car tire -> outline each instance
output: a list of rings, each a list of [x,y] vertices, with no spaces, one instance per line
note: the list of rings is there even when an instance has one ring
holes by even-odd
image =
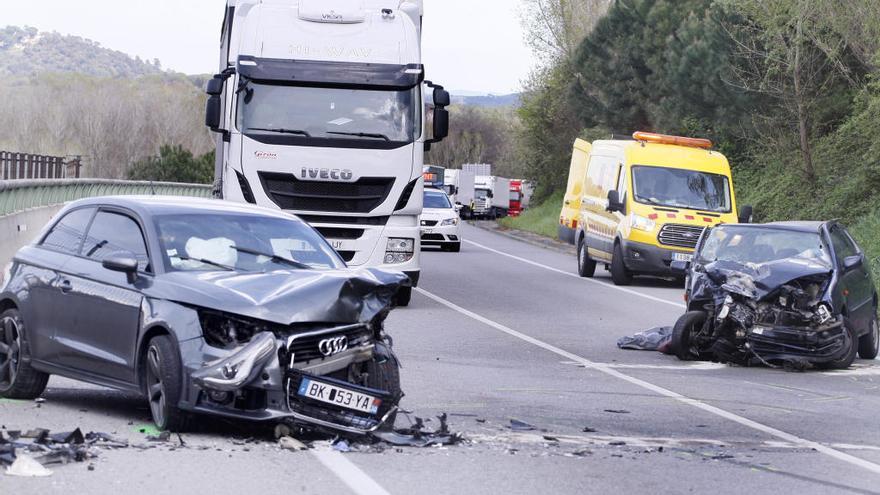
[[[818,364],[817,367],[830,370],[841,370],[849,368],[855,360],[859,346],[859,340],[855,331],[849,319],[844,319],[844,328],[848,336],[849,348],[846,354],[836,360]]]
[[[700,358],[699,353],[694,353],[691,347],[690,340],[695,328],[696,329],[702,328],[708,317],[707,313],[703,311],[689,311],[680,317],[676,322],[674,326],[670,343],[670,349],[675,356],[682,361],[697,360]]]
[[[403,397],[400,380],[399,362],[391,347],[384,343],[377,343],[374,352],[374,356],[372,360],[367,362],[366,369],[368,376],[366,386],[373,389],[386,391],[391,395],[395,397]],[[385,424],[390,426],[394,425],[397,413],[390,414]]]
[[[160,430],[179,432],[184,431],[187,426],[189,415],[178,407],[181,398],[182,388],[182,367],[178,348],[170,337],[166,335],[161,335],[152,339],[148,345],[144,357],[144,389],[154,422]]]
[[[624,260],[623,251],[620,244],[615,245],[610,270],[613,283],[618,286],[624,286],[632,284],[632,275],[626,267]]]
[[[24,324],[19,311],[15,309],[9,309],[0,314],[0,397],[11,399],[26,400],[32,400],[38,398],[45,390],[49,378],[49,374],[38,371],[32,368],[29,359],[24,359],[23,350],[23,342]]]
[[[395,297],[395,306],[402,307],[408,307],[410,303],[412,295],[412,287],[400,287]]]
[[[580,239],[578,242],[577,257],[578,255],[578,273],[580,277],[591,278],[594,276],[596,267],[596,262],[589,257],[586,245],[584,239]]]
[[[877,356],[880,349],[880,327],[875,316],[871,321],[871,326],[868,333],[859,339],[858,352],[859,357],[863,359],[875,359]]]

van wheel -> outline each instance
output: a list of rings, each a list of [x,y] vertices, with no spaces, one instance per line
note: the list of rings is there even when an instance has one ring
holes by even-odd
[[[578,273],[580,277],[591,278],[595,275],[596,263],[594,260],[590,259],[588,254],[584,239],[580,239],[578,242]]]
[[[861,359],[875,359],[878,354],[878,349],[880,349],[880,327],[879,329],[877,319],[875,316],[871,321],[869,333],[863,336],[859,339],[858,354]]]
[[[610,270],[612,276],[612,280],[615,285],[621,286],[630,285],[632,281],[632,275],[626,267],[624,260],[623,252],[620,244],[617,244],[614,249]]]
[[[691,360],[696,360],[700,358],[702,353],[698,347],[692,343],[692,336],[702,330],[707,320],[707,313],[703,311],[690,311],[681,316],[677,321],[674,326],[670,343],[670,349],[679,359],[684,361]]]

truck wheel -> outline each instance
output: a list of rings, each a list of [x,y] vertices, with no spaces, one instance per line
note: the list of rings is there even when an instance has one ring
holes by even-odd
[[[621,286],[630,285],[632,282],[632,276],[625,265],[623,253],[621,246],[617,244],[614,249],[610,270],[612,276],[612,280],[615,285]]]
[[[875,316],[871,321],[869,333],[863,336],[859,339],[858,354],[861,359],[875,359],[878,354],[878,349],[880,349],[880,328],[878,328],[877,318]]]
[[[144,386],[154,423],[161,430],[180,432],[185,430],[188,422],[188,414],[178,408],[182,390],[182,368],[179,349],[168,335],[160,335],[151,340],[146,350],[144,372]]]
[[[691,336],[701,330],[706,323],[707,315],[705,311],[689,311],[680,317],[675,324],[670,343],[670,349],[679,359],[684,361],[691,360],[696,360],[700,358],[700,351],[691,341]]]
[[[595,275],[596,263],[594,260],[590,259],[588,254],[584,239],[580,239],[578,243],[578,273],[580,277],[591,278]]]
[[[846,345],[848,345],[847,352],[841,357],[833,361],[818,364],[817,367],[824,369],[837,370],[848,369],[855,360],[859,346],[859,340],[848,318],[844,318],[844,328],[847,339]]]
[[[23,350],[23,339],[24,325],[19,311],[15,309],[10,309],[0,314],[0,396],[8,399],[31,400],[38,398],[45,389],[49,378],[48,374],[36,370],[32,368],[29,361],[24,359]]]
[[[391,348],[386,343],[377,343],[374,352],[374,358],[366,364],[366,369],[368,376],[366,385],[370,388],[386,391],[391,395],[399,398],[403,395],[400,382],[399,363]],[[386,424],[393,427],[396,417],[396,412],[388,417]]]
[[[399,307],[408,307],[410,303],[412,294],[412,287],[401,287],[398,291],[395,300],[395,305]]]

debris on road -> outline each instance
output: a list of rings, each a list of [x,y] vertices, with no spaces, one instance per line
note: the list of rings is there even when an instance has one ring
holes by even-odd
[[[24,454],[20,454],[15,460],[10,467],[7,468],[6,475],[10,476],[25,477],[44,477],[51,476],[53,472],[42,465],[33,458]]]
[[[618,348],[622,349],[633,350],[658,351],[665,354],[671,354],[670,344],[672,336],[673,327],[656,327],[637,333],[632,336],[626,336],[619,339],[617,343]]]
[[[64,465],[75,462],[83,462],[98,457],[97,447],[112,448],[128,447],[127,443],[117,441],[106,434],[90,432],[85,436],[79,428],[69,432],[51,433],[49,429],[37,428],[24,433],[14,430],[0,430],[0,465],[7,466],[6,474],[13,476],[34,477],[50,476],[52,472],[44,467],[59,464]]]
[[[278,444],[282,449],[294,451],[299,451],[306,450],[310,447],[298,440],[292,437],[288,436],[283,436],[278,440]]]
[[[616,414],[630,414],[630,411],[626,410],[618,409],[605,409],[604,412]]]
[[[532,425],[516,419],[510,419],[510,423],[509,428],[515,431],[531,431],[537,429]]]

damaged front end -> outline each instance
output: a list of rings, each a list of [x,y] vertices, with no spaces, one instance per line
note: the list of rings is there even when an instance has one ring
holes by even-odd
[[[692,274],[691,308],[706,313],[699,328],[691,328],[688,337],[688,349],[683,352],[688,356],[745,365],[755,364],[796,366],[821,365],[838,361],[849,353],[854,343],[846,329],[844,317],[833,310],[828,291],[832,278],[832,271],[827,265],[783,260],[765,264],[744,264],[727,261],[718,261],[702,266]],[[687,329],[677,328],[679,333]]]
[[[384,321],[391,309],[391,303],[399,285],[407,283],[405,276],[371,273],[375,277],[323,280],[320,285],[333,284],[338,297],[328,303],[313,286],[307,290],[301,284],[284,295],[290,302],[284,316],[266,315],[276,320],[262,319],[200,307],[196,309],[203,337],[180,343],[187,376],[181,407],[191,411],[248,420],[284,422],[296,427],[336,434],[359,436],[393,424],[403,394],[400,389],[399,364],[392,350],[390,337],[385,334]],[[283,325],[278,320],[294,321]]]

